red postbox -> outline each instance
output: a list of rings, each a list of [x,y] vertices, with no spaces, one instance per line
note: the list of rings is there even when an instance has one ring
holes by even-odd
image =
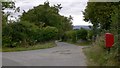
[[[113,34],[109,33],[106,33],[105,36],[105,40],[106,46],[107,48],[111,48],[114,43],[114,38]]]

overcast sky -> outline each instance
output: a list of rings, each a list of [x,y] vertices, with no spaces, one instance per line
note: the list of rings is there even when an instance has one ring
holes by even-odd
[[[92,25],[90,23],[86,22],[83,21],[83,17],[82,10],[83,12],[87,4],[87,1],[89,0],[48,0],[49,1],[51,6],[55,4],[61,4],[62,8],[63,7],[60,11],[60,14],[68,17],[70,14],[73,18],[73,25]],[[21,14],[23,11],[23,10],[28,11],[28,10],[33,8],[34,6],[38,6],[40,4],[44,4],[45,1],[48,1],[46,0],[15,0],[16,7],[20,7],[21,11],[20,13],[15,14],[13,13],[14,16]]]

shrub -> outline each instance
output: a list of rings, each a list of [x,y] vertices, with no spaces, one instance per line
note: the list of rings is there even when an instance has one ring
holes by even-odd
[[[76,42],[77,40],[76,35],[76,31],[72,30],[71,31],[67,31],[65,34],[65,35],[68,40],[69,41]]]
[[[46,26],[48,27],[43,28],[42,31],[42,36],[44,41],[48,41],[56,39],[58,31],[58,29],[54,27]]]
[[[93,31],[92,30],[88,30],[88,32],[87,39],[92,40],[93,35]]]
[[[88,34],[87,30],[86,30],[82,28],[79,30],[77,30],[77,39],[87,40],[87,34]]]
[[[47,27],[40,28],[32,23],[30,23],[26,21],[22,21],[20,22],[16,22],[7,24],[3,29],[2,35],[3,37],[2,44],[3,42],[3,47],[18,47],[16,46],[28,47],[29,45],[33,45],[37,43],[42,42],[48,41],[56,39],[58,33],[58,29],[54,27],[47,26]]]
[[[46,27],[42,27],[44,28],[37,29],[33,35],[33,40],[36,42],[43,42],[47,41],[54,40],[57,38],[58,30],[57,28],[48,26]]]
[[[114,44],[114,48],[113,46],[108,54],[108,51],[105,47],[105,40],[103,39],[105,39],[104,35],[99,36],[97,37],[95,42],[92,44],[94,45],[88,48],[85,48],[84,51],[88,59],[88,64],[92,66],[96,65],[97,66],[115,66],[119,65],[118,60],[116,57],[116,56],[118,53],[117,54],[117,49],[116,49]]]

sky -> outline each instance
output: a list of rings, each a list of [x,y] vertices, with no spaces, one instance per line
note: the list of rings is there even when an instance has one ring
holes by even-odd
[[[55,4],[62,4],[60,5],[64,8],[61,9],[59,13],[62,15],[67,16],[67,18],[70,14],[73,18],[72,23],[73,21],[73,25],[93,25],[87,22],[83,21],[83,16],[82,11],[84,11],[84,10],[87,5],[88,0],[48,0],[49,1],[51,6],[53,6]],[[20,11],[21,10],[19,13],[15,13],[11,11],[13,13],[11,13],[14,17],[18,17],[17,16],[22,14],[23,10],[28,11],[28,10],[34,8],[32,7],[37,6],[41,4],[44,4],[45,1],[48,1],[46,0],[14,0],[15,2],[16,7],[20,7]],[[9,16],[9,19],[14,20],[14,18],[10,18]]]

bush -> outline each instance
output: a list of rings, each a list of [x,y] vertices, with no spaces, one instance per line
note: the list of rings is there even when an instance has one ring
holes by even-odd
[[[76,35],[76,31],[72,30],[71,31],[67,31],[65,34],[66,37],[68,41],[76,42],[77,40]]]
[[[48,27],[46,27],[43,29],[44,33],[44,38],[47,42],[47,40],[52,40],[56,39],[58,33],[58,29],[54,27],[46,26]]]
[[[93,35],[93,31],[92,30],[88,30],[88,32],[87,39],[92,40]]]
[[[10,47],[10,45],[12,41],[11,42],[12,35],[11,37],[12,28],[9,26],[4,26],[6,27],[2,28],[2,45],[5,45],[2,47]],[[8,46],[8,44],[9,44],[9,45]]]
[[[92,44],[94,45],[88,48],[85,48],[84,51],[88,59],[88,64],[92,66],[115,66],[119,65],[119,63],[117,57],[116,57],[118,53],[117,54],[117,49],[116,48],[114,43],[114,45],[111,49],[109,53],[108,52],[108,51],[105,46],[105,39],[104,35],[99,36],[97,37],[95,42]]]
[[[9,23],[5,26],[4,26],[2,34],[3,38],[2,43],[4,48],[5,47],[18,47],[16,46],[28,47],[29,45],[33,45],[37,43],[42,42],[48,41],[56,39],[58,31],[58,29],[54,27],[47,26],[47,27],[40,28],[32,23],[30,23],[26,21],[22,21],[20,22]]]
[[[42,42],[53,40],[55,40],[57,38],[58,30],[57,28],[48,26],[46,27],[40,28],[38,29],[32,34],[31,39],[35,41],[32,42],[36,43],[37,41],[37,43]]]
[[[76,43],[75,42],[80,39],[85,40],[87,40],[87,36],[88,34],[87,30],[86,30],[82,28],[79,30],[73,30],[65,32],[65,33],[62,38],[63,41],[68,41]]]
[[[79,30],[77,30],[77,39],[87,40],[87,34],[88,34],[87,30],[86,30],[82,28]]]

